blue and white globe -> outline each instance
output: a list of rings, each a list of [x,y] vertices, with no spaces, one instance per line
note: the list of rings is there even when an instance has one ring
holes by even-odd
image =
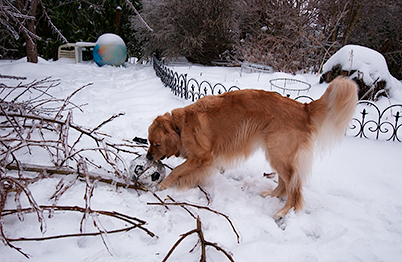
[[[93,56],[95,61],[99,66],[108,65],[120,66],[126,61],[127,55],[127,49],[125,44],[121,37],[115,34],[110,33],[106,33],[99,37],[93,50]]]

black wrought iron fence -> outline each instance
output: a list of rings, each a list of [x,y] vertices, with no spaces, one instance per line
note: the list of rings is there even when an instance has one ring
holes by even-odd
[[[402,104],[394,104],[389,106],[382,110],[372,101],[363,100],[358,102],[357,109],[351,125],[347,131],[347,135],[363,138],[392,141],[397,141],[402,142],[402,123],[399,121],[402,116]],[[153,60],[153,66],[157,76],[159,77],[165,86],[169,87],[176,96],[192,101],[196,101],[202,97],[208,95],[216,95],[235,90],[241,89],[235,85],[227,89],[222,83],[212,84],[206,80],[200,82],[193,78],[187,79],[187,74],[178,74],[164,65],[154,57]],[[295,97],[295,100],[302,102],[310,102],[315,99],[305,95]]]
[[[402,104],[394,104],[389,106],[382,110],[372,101],[359,101],[357,107],[357,112],[347,133],[356,137],[365,138],[371,138],[379,140],[396,141],[402,142],[401,140],[402,136],[402,125],[399,121],[402,116]]]
[[[165,86],[170,88],[173,93],[177,96],[194,102],[206,95],[216,95],[235,90],[239,90],[240,88],[236,86],[231,86],[230,88],[226,88],[223,84],[219,83],[213,84],[205,80],[200,82],[193,78],[188,79],[186,74],[179,74],[164,65],[155,57],[153,57],[153,67],[157,76],[160,78],[162,82]]]

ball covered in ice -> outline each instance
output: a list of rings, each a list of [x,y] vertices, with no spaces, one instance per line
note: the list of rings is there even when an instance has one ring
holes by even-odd
[[[114,34],[108,33],[102,35],[99,37],[93,50],[93,56],[95,61],[99,66],[108,65],[112,65],[119,66],[123,64],[126,60],[127,54],[127,49],[125,44],[121,37]]]
[[[146,155],[141,155],[131,161],[129,169],[130,175],[132,179],[137,181],[147,186],[151,187],[155,186],[161,182],[165,177],[166,172],[165,167],[160,161],[151,161],[146,158]]]

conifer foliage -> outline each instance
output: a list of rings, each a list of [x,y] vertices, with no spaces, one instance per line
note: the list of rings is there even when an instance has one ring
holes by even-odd
[[[74,43],[80,41],[95,42],[100,35],[106,33],[114,33],[120,35],[125,42],[131,55],[138,56],[136,40],[134,38],[134,31],[130,28],[129,17],[135,13],[126,4],[126,0],[80,0],[64,1],[42,0],[0,0],[0,22],[0,56],[4,58],[19,58],[28,55],[28,49],[25,49],[25,43],[34,42],[37,49],[37,54],[46,59],[57,59],[57,49],[59,45],[68,42]],[[135,8],[140,9],[141,5],[139,0],[130,1]],[[37,3],[36,9],[34,8],[33,3]],[[34,26],[29,28],[30,23]],[[20,37],[23,35],[28,37]]]

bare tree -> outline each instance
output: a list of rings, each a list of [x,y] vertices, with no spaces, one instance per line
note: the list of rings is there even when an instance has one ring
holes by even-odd
[[[378,51],[383,54],[386,59],[391,74],[402,80],[402,2],[398,0],[373,0],[366,3],[362,9],[358,22],[355,26],[353,32],[348,40],[349,43],[362,45]]]
[[[201,1],[195,0],[143,0],[143,7],[141,15],[154,31],[150,31],[140,20],[134,20],[134,26],[139,32],[138,37],[141,43],[143,43],[144,53],[148,55],[156,51],[167,57],[185,56],[192,62],[210,65],[211,61],[219,59],[221,54],[228,50],[233,49],[234,40],[236,39],[238,24],[237,13],[241,1],[235,0],[230,1],[210,0]]]
[[[238,53],[239,59],[243,59],[252,62],[268,65],[274,68],[274,70],[294,73],[302,69],[311,70],[318,62],[322,46],[320,33],[315,28],[318,15],[316,5],[317,0],[298,0],[276,1],[250,0],[246,0],[247,4],[246,10],[243,13],[243,21],[241,27],[241,40],[238,46]]]
[[[367,19],[368,13],[375,14],[379,20],[385,21],[384,15],[379,15],[380,6],[390,6],[391,2],[380,0],[367,1],[359,0],[295,0],[279,1],[245,0],[248,4],[243,14],[242,39],[238,48],[240,58],[254,62],[270,65],[276,70],[294,73],[301,70],[308,71],[319,71],[321,64],[341,47],[352,42],[359,44],[356,37],[365,32],[357,30]],[[373,32],[372,37],[379,34]],[[374,10],[374,6],[379,9]],[[391,4],[395,6],[396,2]]]
[[[0,15],[0,22],[16,40],[19,38],[19,33],[21,32],[25,38],[26,44],[26,49],[28,61],[29,62],[37,63],[37,49],[36,40],[41,38],[36,35],[35,24],[35,17],[39,1],[40,0],[18,0],[14,1],[8,0],[0,0],[0,6],[1,10]]]
[[[47,14],[45,6],[41,0],[0,0],[0,23],[4,29],[1,32],[3,36],[8,37],[10,36],[18,41],[21,33],[23,35],[26,45],[26,53],[28,62],[37,63],[38,59],[37,40],[42,40],[42,38],[36,34],[36,17],[38,8],[42,8],[43,15],[53,31],[65,42],[68,41],[54,25]]]

